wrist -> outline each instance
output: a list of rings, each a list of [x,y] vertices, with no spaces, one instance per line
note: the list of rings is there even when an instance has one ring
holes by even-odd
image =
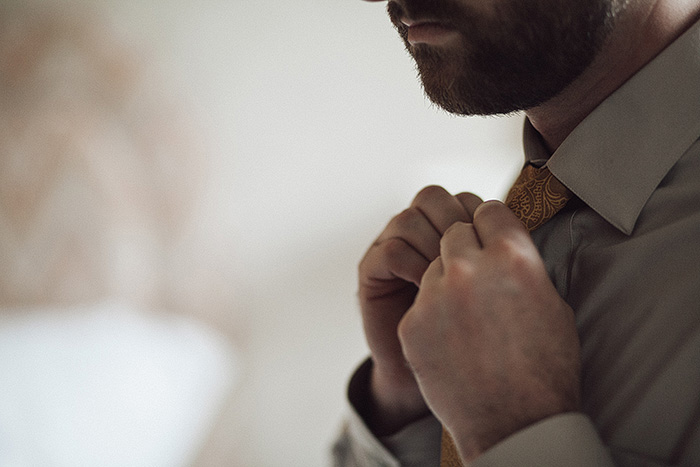
[[[463,417],[469,421],[464,424],[450,429],[461,455],[465,461],[470,462],[495,445],[515,434],[547,419],[564,414],[578,412],[580,404],[578,394],[569,395],[555,394],[546,395],[543,390],[535,401],[526,397],[519,397],[517,405],[512,406],[504,412],[495,408],[488,411],[490,415],[480,417],[473,410],[470,417]]]
[[[372,364],[369,380],[370,399],[372,403],[372,410],[367,419],[369,427],[377,436],[385,436],[395,433],[410,424],[428,415],[430,411],[413,376],[407,368],[395,370],[387,370]]]

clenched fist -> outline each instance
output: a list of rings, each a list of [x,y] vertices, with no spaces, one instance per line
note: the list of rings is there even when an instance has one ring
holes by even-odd
[[[397,331],[399,323],[408,309],[412,306],[422,278],[429,265],[440,253],[440,242],[443,235],[456,222],[471,222],[474,209],[481,203],[481,199],[474,195],[465,193],[453,196],[440,187],[431,186],[424,189],[416,196],[410,207],[392,219],[384,230],[367,252],[359,266],[359,296],[365,333],[372,356],[373,364],[371,380],[371,391],[375,407],[368,422],[376,434],[389,434],[427,413],[428,409],[411,370],[406,364]]]
[[[579,344],[572,310],[559,295],[550,280],[538,252],[522,224],[504,204],[497,202],[488,202],[480,205],[473,213],[473,222],[454,223],[442,236],[439,255],[423,275],[419,292],[412,307],[402,316],[399,326],[401,348],[429,408],[451,433],[463,459],[467,462],[512,433],[548,416],[578,409],[580,401],[580,377]]]

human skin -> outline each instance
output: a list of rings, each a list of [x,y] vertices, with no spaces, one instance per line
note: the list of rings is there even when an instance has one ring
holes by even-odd
[[[432,411],[453,435],[464,460],[472,459],[505,436],[533,422],[553,414],[577,409],[580,399],[579,384],[578,342],[571,310],[559,296],[549,280],[541,260],[525,229],[503,204],[493,201],[484,203],[475,195],[464,193],[454,196],[435,186],[421,190],[408,209],[393,218],[365,255],[359,266],[359,296],[365,332],[374,362],[370,384],[375,408],[368,421],[371,429],[378,435],[390,434]]]
[[[457,222],[471,222],[474,209],[482,202],[476,195],[467,194],[451,195],[441,187],[426,187],[415,197],[410,207],[394,217],[366,253],[359,266],[359,299],[363,317],[364,330],[372,355],[374,365],[371,380],[372,392],[375,397],[374,405],[378,408],[369,423],[376,434],[390,434],[410,422],[427,414],[428,410],[415,378],[404,357],[401,344],[398,339],[397,328],[407,309],[412,305],[421,280],[430,263],[439,256],[441,238],[448,228]]]
[[[365,331],[373,359],[370,389],[376,408],[369,423],[376,434],[392,433],[431,410],[450,431],[465,462],[471,460],[500,440],[532,423],[558,413],[577,410],[581,396],[579,390],[579,346],[572,311],[556,291],[548,277],[537,250],[515,216],[503,204],[494,201],[482,204],[473,195],[459,194],[466,202],[466,217],[454,210],[453,199],[433,187],[421,203],[430,206],[425,217],[440,216],[432,230],[394,219],[368,251],[359,268],[359,293]],[[601,102],[699,18],[700,4],[697,0],[629,0],[610,35],[592,63],[558,93],[537,106],[523,109],[551,151],[557,148],[569,133]],[[451,47],[455,42],[447,39],[434,47]],[[475,0],[452,0],[457,4],[476,4]],[[392,0],[404,6],[412,0]],[[522,0],[494,0],[491,4]]]
[[[440,254],[423,275],[418,296],[399,323],[398,334],[403,351],[430,409],[451,433],[463,459],[467,462],[510,434],[551,415],[578,410],[581,403],[579,344],[572,310],[558,294],[548,277],[543,263],[524,226],[503,203],[491,201],[482,204],[474,210],[472,223],[455,223],[444,234],[440,243]]]

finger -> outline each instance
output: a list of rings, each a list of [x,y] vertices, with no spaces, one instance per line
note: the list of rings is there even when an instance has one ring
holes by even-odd
[[[460,193],[454,196],[463,206],[467,212],[470,218],[467,222],[471,222],[473,219],[473,214],[476,209],[483,201],[480,197],[474,194],[470,193]]]
[[[359,267],[360,277],[363,286],[373,288],[380,288],[382,282],[398,279],[418,285],[430,263],[424,256],[404,240],[397,238],[385,241],[370,248],[361,262]]]
[[[441,255],[445,261],[460,258],[473,257],[474,253],[479,251],[482,247],[474,225],[470,223],[456,223],[447,231],[441,240]]]
[[[429,186],[420,191],[413,200],[411,206],[421,211],[426,217],[437,231],[442,235],[454,222],[471,222],[471,215],[464,206],[458,199],[442,188],[437,186]]]
[[[474,226],[478,237],[483,247],[487,249],[490,244],[494,244],[505,240],[524,240],[529,239],[529,233],[521,222],[506,205],[498,201],[488,201],[478,206],[474,213]]]
[[[404,241],[422,255],[429,262],[439,255],[439,243],[441,234],[436,230],[432,224],[421,211],[415,208],[408,208],[393,218],[379,237],[376,243],[380,244],[392,239],[400,239]]]
[[[443,272],[443,261],[441,256],[438,256],[435,260],[430,263],[425,272],[420,283],[421,288],[429,283],[438,280],[442,276]]]

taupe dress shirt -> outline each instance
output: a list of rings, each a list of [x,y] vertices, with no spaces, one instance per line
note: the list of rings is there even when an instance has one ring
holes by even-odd
[[[700,22],[683,35],[605,101],[580,124],[550,158],[534,128],[526,121],[524,135],[526,158],[544,164],[577,196],[565,209],[532,235],[558,291],[574,310],[582,347],[583,381],[583,412],[550,417],[512,435],[483,454],[471,466],[582,466],[615,465],[635,467],[654,466],[700,466]],[[440,424],[430,416],[391,437],[379,441],[367,429],[361,419],[369,364],[364,364],[352,379],[349,395],[354,409],[334,450],[337,466],[371,465],[438,465]]]

